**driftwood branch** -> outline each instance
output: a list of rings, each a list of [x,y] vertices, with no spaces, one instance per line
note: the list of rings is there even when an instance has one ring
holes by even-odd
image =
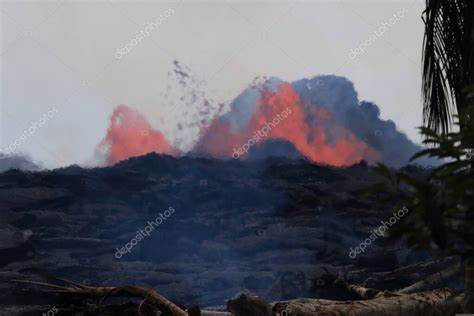
[[[29,284],[30,285],[38,285],[51,289],[44,292],[63,294],[69,294],[90,296],[97,297],[104,299],[110,296],[135,297],[138,297],[155,306],[163,306],[176,316],[192,316],[199,315],[199,309],[194,308],[192,313],[189,314],[172,302],[152,289],[148,288],[132,286],[110,287],[97,287],[87,286],[67,280],[55,277],[56,280],[64,282],[65,286],[61,286],[49,283],[40,282],[25,280],[12,280],[13,282]]]

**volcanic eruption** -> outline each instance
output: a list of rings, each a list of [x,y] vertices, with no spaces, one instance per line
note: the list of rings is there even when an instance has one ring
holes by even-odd
[[[291,83],[272,78],[244,90],[230,105],[230,109],[221,116],[218,112],[208,125],[201,125],[198,139],[191,149],[184,151],[179,149],[169,141],[163,133],[156,129],[138,112],[124,105],[118,106],[113,112],[105,139],[101,142],[100,147],[105,148],[107,164],[112,164],[130,157],[153,152],[177,156],[185,153],[222,159],[247,159],[254,157],[264,158],[275,154],[291,158],[304,157],[312,162],[337,166],[348,166],[363,160],[370,162],[381,161],[395,167],[403,166],[419,148],[402,133],[397,130],[394,122],[381,120],[377,105],[364,101],[359,102],[353,84],[343,77],[329,76],[318,76],[311,79],[304,79]],[[423,161],[425,165],[433,161]],[[179,67],[180,73],[185,70]],[[258,151],[258,155],[251,154]]]
[[[178,155],[179,151],[172,146],[161,132],[152,128],[145,118],[140,114],[132,109],[124,105],[119,105],[114,110],[110,119],[110,124],[105,139],[101,142],[100,147],[105,147],[107,153],[106,162],[111,165],[130,157],[143,155],[150,152],[154,152],[174,155]]]
[[[278,139],[288,141],[304,156],[313,162],[341,166],[353,164],[362,160],[375,161],[378,157],[376,151],[372,150],[369,146],[343,127],[338,125],[328,108],[320,107],[312,108],[309,115],[305,113],[299,96],[291,84],[284,82],[277,85],[276,92],[265,86],[259,91],[260,96],[257,101],[255,111],[249,120],[234,130],[229,120],[215,119],[211,125],[203,134],[195,149],[199,152],[208,153],[212,156],[226,158],[231,157],[236,158],[236,153],[247,154],[251,145],[271,139]],[[238,111],[240,109],[233,109],[230,111]]]

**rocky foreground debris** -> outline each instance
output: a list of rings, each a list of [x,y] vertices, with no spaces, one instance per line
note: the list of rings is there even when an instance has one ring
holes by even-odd
[[[251,162],[227,161],[185,157],[180,158],[151,154],[127,160],[113,167],[86,169],[75,166],[51,171],[34,172],[8,171],[0,175],[0,311],[4,315],[38,315],[56,306],[61,314],[136,314],[140,300],[115,297],[107,298],[100,306],[98,297],[75,297],[41,292],[41,287],[9,282],[9,280],[36,280],[37,276],[60,276],[87,286],[101,287],[132,286],[152,288],[184,310],[192,304],[198,304],[203,310],[202,315],[224,315],[232,310],[232,298],[237,299],[242,292],[255,297],[274,309],[278,306],[290,307],[291,315],[309,315],[300,304],[313,306],[319,302],[388,299],[377,295],[384,292],[394,293],[405,288],[403,295],[411,295],[410,287],[416,284],[415,293],[446,287],[457,289],[462,287],[460,272],[451,268],[458,264],[455,258],[439,259],[428,253],[410,251],[402,243],[385,247],[383,237],[375,240],[353,259],[349,255],[351,248],[359,246],[392,210],[393,205],[380,205],[374,196],[361,195],[364,188],[380,180],[364,163],[343,169],[314,165],[302,160],[295,161],[278,159]],[[373,297],[365,297],[350,285],[375,290]],[[168,216],[163,212],[171,207],[176,211]],[[423,172],[415,168],[409,172]]]

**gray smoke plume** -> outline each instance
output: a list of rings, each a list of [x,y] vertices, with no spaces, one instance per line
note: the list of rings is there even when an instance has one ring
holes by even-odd
[[[306,119],[309,125],[319,124],[312,121],[311,107],[325,107],[331,112],[338,126],[344,127],[348,131],[353,133],[356,137],[365,142],[380,154],[382,162],[392,167],[402,167],[409,163],[409,159],[417,152],[421,150],[421,146],[414,143],[403,133],[397,130],[396,124],[390,120],[384,120],[380,118],[380,112],[378,106],[374,103],[360,100],[352,82],[345,78],[332,75],[324,75],[300,80],[291,83],[300,97],[303,109],[307,114]],[[275,92],[283,81],[274,77],[265,78],[264,82],[256,82],[236,97],[230,105],[230,111],[219,117],[221,122],[228,124],[233,133],[238,133],[245,127],[255,114],[260,92],[265,89]],[[271,156],[282,156],[293,159],[300,156],[294,146],[283,140],[266,140],[251,150],[246,158],[251,160],[262,159]],[[423,158],[414,162],[418,164],[428,166],[437,164],[436,160]],[[221,141],[226,142],[227,138]]]
[[[317,76],[310,79],[303,79],[292,83],[300,96],[306,108],[313,106],[323,106],[329,108],[334,115],[344,128],[352,132],[359,138],[363,140],[382,155],[382,161],[386,164],[393,167],[400,167],[406,165],[413,154],[422,149],[421,147],[412,142],[405,134],[397,130],[396,125],[392,120],[381,120],[378,106],[371,102],[363,101],[359,101],[357,92],[352,82],[345,78],[332,75],[326,75],[322,76]],[[417,159],[415,163],[423,165],[436,165],[438,161],[431,159]]]
[[[31,158],[25,155],[13,154],[8,155],[0,155],[0,173],[10,170],[15,169],[25,171],[38,171],[42,169],[42,168],[31,160]]]

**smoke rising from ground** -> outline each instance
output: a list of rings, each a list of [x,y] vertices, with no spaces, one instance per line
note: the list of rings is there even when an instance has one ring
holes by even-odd
[[[15,170],[32,171],[38,171],[42,169],[40,166],[33,162],[31,158],[25,155],[15,154],[5,155],[0,160],[0,173],[10,170],[17,169]]]

